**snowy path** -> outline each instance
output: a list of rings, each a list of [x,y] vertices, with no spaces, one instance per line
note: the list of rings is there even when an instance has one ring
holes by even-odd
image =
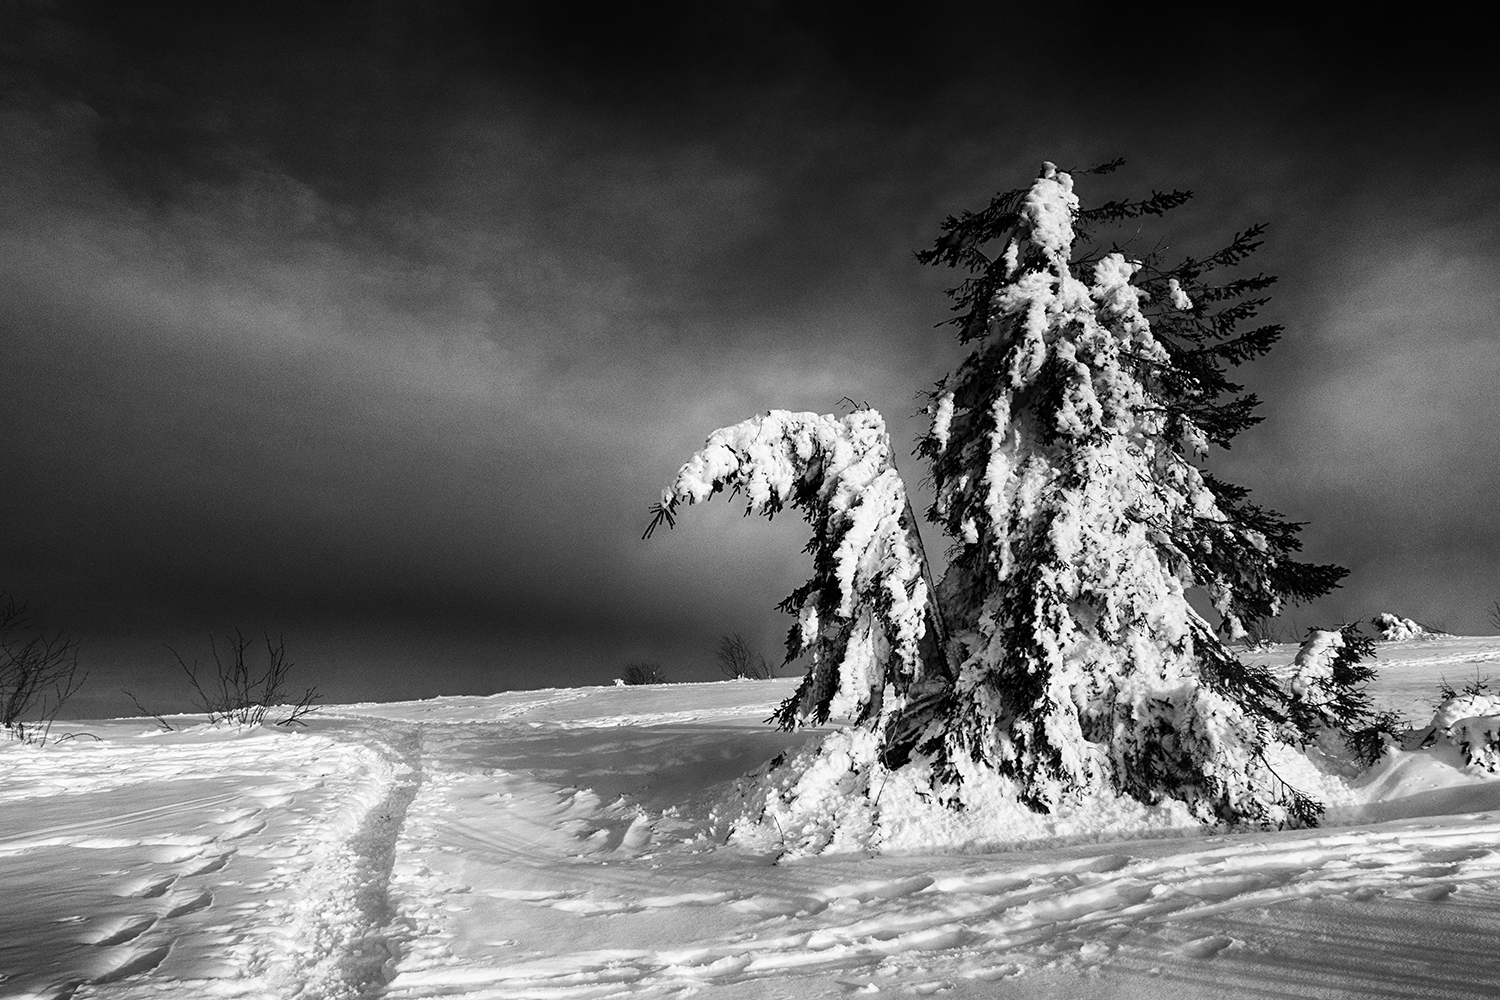
[[[0,996],[158,995],[156,977],[183,983],[189,997],[208,979],[216,996],[356,996],[383,979],[391,953],[383,941],[391,914],[385,901],[394,841],[416,784],[396,738],[351,732],[359,741],[274,732],[165,734],[141,737],[110,723],[101,742],[79,740],[41,752],[14,746],[0,761],[0,874],[8,898],[26,903],[0,908]]]
[[[330,708],[305,732],[146,732],[139,721],[89,724],[93,735],[41,750],[0,744],[0,898],[25,904],[0,906],[0,998],[496,998],[640,996],[808,997],[860,992],[961,997],[1493,997],[1500,967],[1500,783],[1417,758],[1385,770],[1365,791],[1375,805],[1343,815],[1346,826],[1276,834],[1181,835],[1064,846],[1056,842],[985,854],[777,859],[716,844],[723,832],[705,820],[715,789],[801,740],[760,724],[790,682],[581,690]],[[1460,682],[1500,657],[1500,639],[1382,645],[1381,700],[1420,709],[1442,676]]]

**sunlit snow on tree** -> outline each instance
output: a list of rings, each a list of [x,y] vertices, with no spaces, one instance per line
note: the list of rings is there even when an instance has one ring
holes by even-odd
[[[658,518],[671,524],[678,505],[703,502],[722,490],[745,495],[749,512],[771,516],[788,506],[800,509],[813,529],[814,577],[780,605],[798,618],[788,637],[788,661],[808,654],[809,670],[797,692],[779,714],[787,727],[807,718],[822,723],[832,715],[870,721],[879,718],[887,686],[902,694],[923,678],[920,645],[930,604],[920,540],[916,538],[905,486],[891,462],[889,438],[881,415],[865,408],[843,417],[773,411],[715,432],[663,493]]]
[[[1092,227],[1172,209],[1188,198],[1181,191],[1081,210],[1071,176],[1048,164],[1030,187],[998,195],[984,211],[951,218],[923,262],[965,268],[971,276],[953,290],[958,336],[971,353],[932,393],[931,424],[917,451],[930,465],[936,498],[928,514],[950,541],[948,571],[934,588],[881,418],[867,409],[842,418],[776,411],[716,432],[664,493],[655,524],[723,489],[746,494],[752,513],[799,506],[813,527],[814,577],[782,606],[799,617],[788,642],[789,655],[811,654],[807,677],[779,714],[785,725],[847,713],[865,736],[826,740],[820,756],[786,764],[794,773],[766,778],[789,820],[832,754],[850,775],[831,777],[818,795],[870,795],[873,774],[919,770],[932,796],[959,807],[981,772],[1010,782],[1016,797],[1040,813],[1108,787],[1146,803],[1177,799],[1201,820],[1279,825],[1314,823],[1322,807],[1285,780],[1278,761],[1331,726],[1345,733],[1367,722],[1368,708],[1353,692],[1368,674],[1350,668],[1369,647],[1353,642],[1302,666],[1318,674],[1295,689],[1235,657],[1224,643],[1293,601],[1325,594],[1345,571],[1296,561],[1298,526],[1247,501],[1247,493],[1202,471],[1209,450],[1256,422],[1255,399],[1225,377],[1224,369],[1267,352],[1282,332],[1275,324],[1239,330],[1265,300],[1251,297],[1275,280],[1262,275],[1211,285],[1206,276],[1239,263],[1259,245],[1254,228],[1214,255],[1165,268],[1153,255],[1137,260],[1093,242]],[[1194,610],[1186,595],[1201,587],[1218,615],[1217,629]],[[1361,750],[1379,756],[1378,733]]]

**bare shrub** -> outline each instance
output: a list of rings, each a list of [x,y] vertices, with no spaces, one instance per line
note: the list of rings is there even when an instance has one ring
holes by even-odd
[[[264,670],[257,671],[250,663],[247,654],[253,643],[237,629],[233,637],[225,636],[226,652],[221,656],[216,640],[210,635],[211,654],[214,662],[213,678],[203,678],[196,660],[190,665],[172,647],[167,647],[189,680],[197,707],[208,714],[210,723],[226,722],[243,726],[259,725],[266,721],[272,708],[285,709],[283,717],[271,720],[277,725],[306,725],[302,718],[313,710],[313,702],[319,697],[315,687],[306,689],[295,701],[288,701],[288,677],[295,664],[287,659],[284,640],[281,636],[274,641],[264,633],[267,661]]]
[[[768,679],[773,676],[773,669],[767,660],[739,632],[728,635],[721,636],[715,655],[719,667],[722,673],[731,678]]]
[[[1244,622],[1245,637],[1244,641],[1247,646],[1253,649],[1264,649],[1290,640],[1273,618],[1261,618]]]
[[[1488,619],[1493,627],[1500,629],[1500,600],[1496,600],[1492,604],[1487,614]]]
[[[0,594],[0,730],[12,738],[32,742],[44,741],[61,707],[81,686],[88,674],[78,672],[75,642],[61,635],[49,636],[38,630],[25,605],[8,595]]]
[[[622,678],[625,684],[631,686],[670,683],[660,663],[650,662],[636,662],[627,665]]]
[[[128,690],[121,688],[122,693],[129,697],[136,710],[143,716],[152,718],[164,731],[173,731],[174,727],[169,723],[161,713],[144,705],[135,694]]]

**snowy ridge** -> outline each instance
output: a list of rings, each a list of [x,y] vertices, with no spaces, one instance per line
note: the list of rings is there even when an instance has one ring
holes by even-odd
[[[795,678],[774,678],[758,681],[675,683],[665,687],[647,686],[620,688],[612,685],[558,689],[527,690],[483,696],[446,696],[405,703],[356,703],[319,706],[320,717],[382,719],[451,724],[510,721],[575,728],[662,724],[751,714],[763,709],[767,715],[795,688]],[[670,692],[670,709],[663,706],[662,690]]]

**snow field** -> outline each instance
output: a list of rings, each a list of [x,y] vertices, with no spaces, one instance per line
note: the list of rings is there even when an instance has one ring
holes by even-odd
[[[778,681],[546,691],[324,709],[308,732],[206,730],[148,734],[138,721],[67,726],[95,733],[44,749],[0,744],[0,899],[25,901],[0,909],[0,997],[93,998],[583,998],[620,996],[813,997],[857,992],[955,997],[1491,997],[1500,968],[1500,783],[1449,743],[1396,755],[1349,784],[1321,830],[1227,834],[1190,824],[1133,827],[1129,807],[1095,802],[1054,826],[1016,827],[1015,841],[964,837],[956,819],[944,854],[915,848],[786,858],[774,844],[747,844],[730,828],[724,798],[741,775],[819,735],[778,733],[761,723],[796,681]],[[1443,677],[1458,684],[1500,662],[1500,637],[1381,643],[1376,701],[1427,722]],[[1260,653],[1285,666],[1295,646]]]
[[[356,742],[266,730],[140,734],[139,724],[101,726],[101,743],[81,738],[41,750],[12,744],[0,759],[0,880],[9,899],[26,901],[0,910],[0,996],[61,998],[108,986],[110,996],[156,995],[147,974],[194,985],[188,996],[357,996],[369,976],[355,938],[371,927],[371,893],[382,889],[379,808],[400,804],[400,791],[386,754]],[[402,817],[392,814],[385,854]]]

